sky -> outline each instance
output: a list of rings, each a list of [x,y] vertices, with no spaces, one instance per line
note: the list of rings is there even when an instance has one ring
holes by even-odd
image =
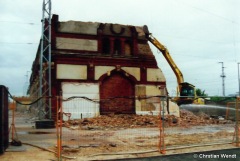
[[[239,91],[238,63],[240,60],[240,0],[52,0],[52,14],[59,14],[59,21],[66,21],[73,20],[78,21],[110,23],[139,26],[147,25],[151,33],[163,44],[167,47],[173,59],[183,74],[185,81],[194,85],[198,88],[205,91],[209,96],[223,96],[222,79],[222,64],[225,76],[224,82],[225,88],[225,95],[234,94]],[[25,95],[29,82],[28,82],[31,72],[32,63],[35,58],[41,35],[42,6],[43,0],[0,0],[0,84],[8,87],[11,94],[17,96]],[[169,65],[159,51],[151,45],[151,48],[158,62],[158,65],[162,70],[166,78],[168,91],[171,96],[175,95],[177,86],[176,77]]]

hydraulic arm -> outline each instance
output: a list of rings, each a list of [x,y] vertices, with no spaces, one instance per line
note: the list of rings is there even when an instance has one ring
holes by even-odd
[[[154,37],[153,37],[151,33],[149,33],[148,27],[145,25],[143,28],[146,38],[159,50],[160,50],[163,55],[167,61],[173,71],[174,72],[177,79],[178,87],[177,97],[175,100],[179,105],[184,104],[196,103],[197,104],[203,104],[200,100],[196,95],[195,86],[189,83],[185,82],[184,81],[183,75],[182,73],[173,60],[167,48],[162,44]]]

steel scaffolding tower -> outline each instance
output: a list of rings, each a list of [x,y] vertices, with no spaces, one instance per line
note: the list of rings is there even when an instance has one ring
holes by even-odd
[[[43,0],[42,13],[42,27],[40,55],[40,60],[39,83],[39,94],[38,92],[39,97],[43,97],[40,102],[39,113],[38,115],[39,119],[47,118],[50,119],[52,118],[51,109],[51,0]]]

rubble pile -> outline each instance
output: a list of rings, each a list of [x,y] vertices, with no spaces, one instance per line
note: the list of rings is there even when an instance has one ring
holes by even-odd
[[[157,127],[159,123],[159,118],[158,116],[148,115],[134,115],[120,114],[116,115],[114,114],[111,114],[107,115],[101,115],[97,117],[93,118],[87,118],[80,120],[79,121],[79,125],[83,127],[94,128],[103,128],[101,127],[108,128],[124,128],[143,127]]]
[[[201,113],[195,114],[187,110],[180,110],[180,114],[181,118],[179,119],[179,123],[180,127],[182,124],[183,126],[186,125],[198,125],[215,124],[223,124],[230,123],[232,122],[228,120],[224,120],[221,116],[221,120],[220,118],[213,118],[206,114],[202,112]]]
[[[159,116],[149,115],[140,115],[114,114],[110,114],[108,115],[101,115],[97,117],[93,118],[86,118],[78,120],[69,120],[63,124],[67,127],[71,127],[72,129],[79,129],[77,127],[88,130],[97,129],[111,129],[128,128],[149,127],[158,127],[160,122],[160,117]],[[208,115],[204,113],[200,113],[196,115],[193,113],[187,110],[180,110],[180,115],[181,117],[179,118],[173,115],[168,115],[161,119],[165,121],[164,125],[165,127],[172,126],[187,126],[215,124],[221,124],[230,123],[229,120],[221,120],[216,118],[212,118]],[[76,127],[74,128],[72,127],[74,126]]]

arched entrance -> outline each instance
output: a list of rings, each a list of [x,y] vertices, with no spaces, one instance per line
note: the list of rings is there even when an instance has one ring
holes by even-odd
[[[132,81],[122,73],[120,72],[112,72],[110,76],[106,76],[102,81],[100,87],[100,97],[101,101],[100,106],[100,114],[105,114],[114,113],[118,114],[122,113],[127,114],[131,114],[135,113],[135,100],[133,96],[134,96],[135,92],[135,86],[133,81]],[[133,97],[131,98],[128,97]]]

